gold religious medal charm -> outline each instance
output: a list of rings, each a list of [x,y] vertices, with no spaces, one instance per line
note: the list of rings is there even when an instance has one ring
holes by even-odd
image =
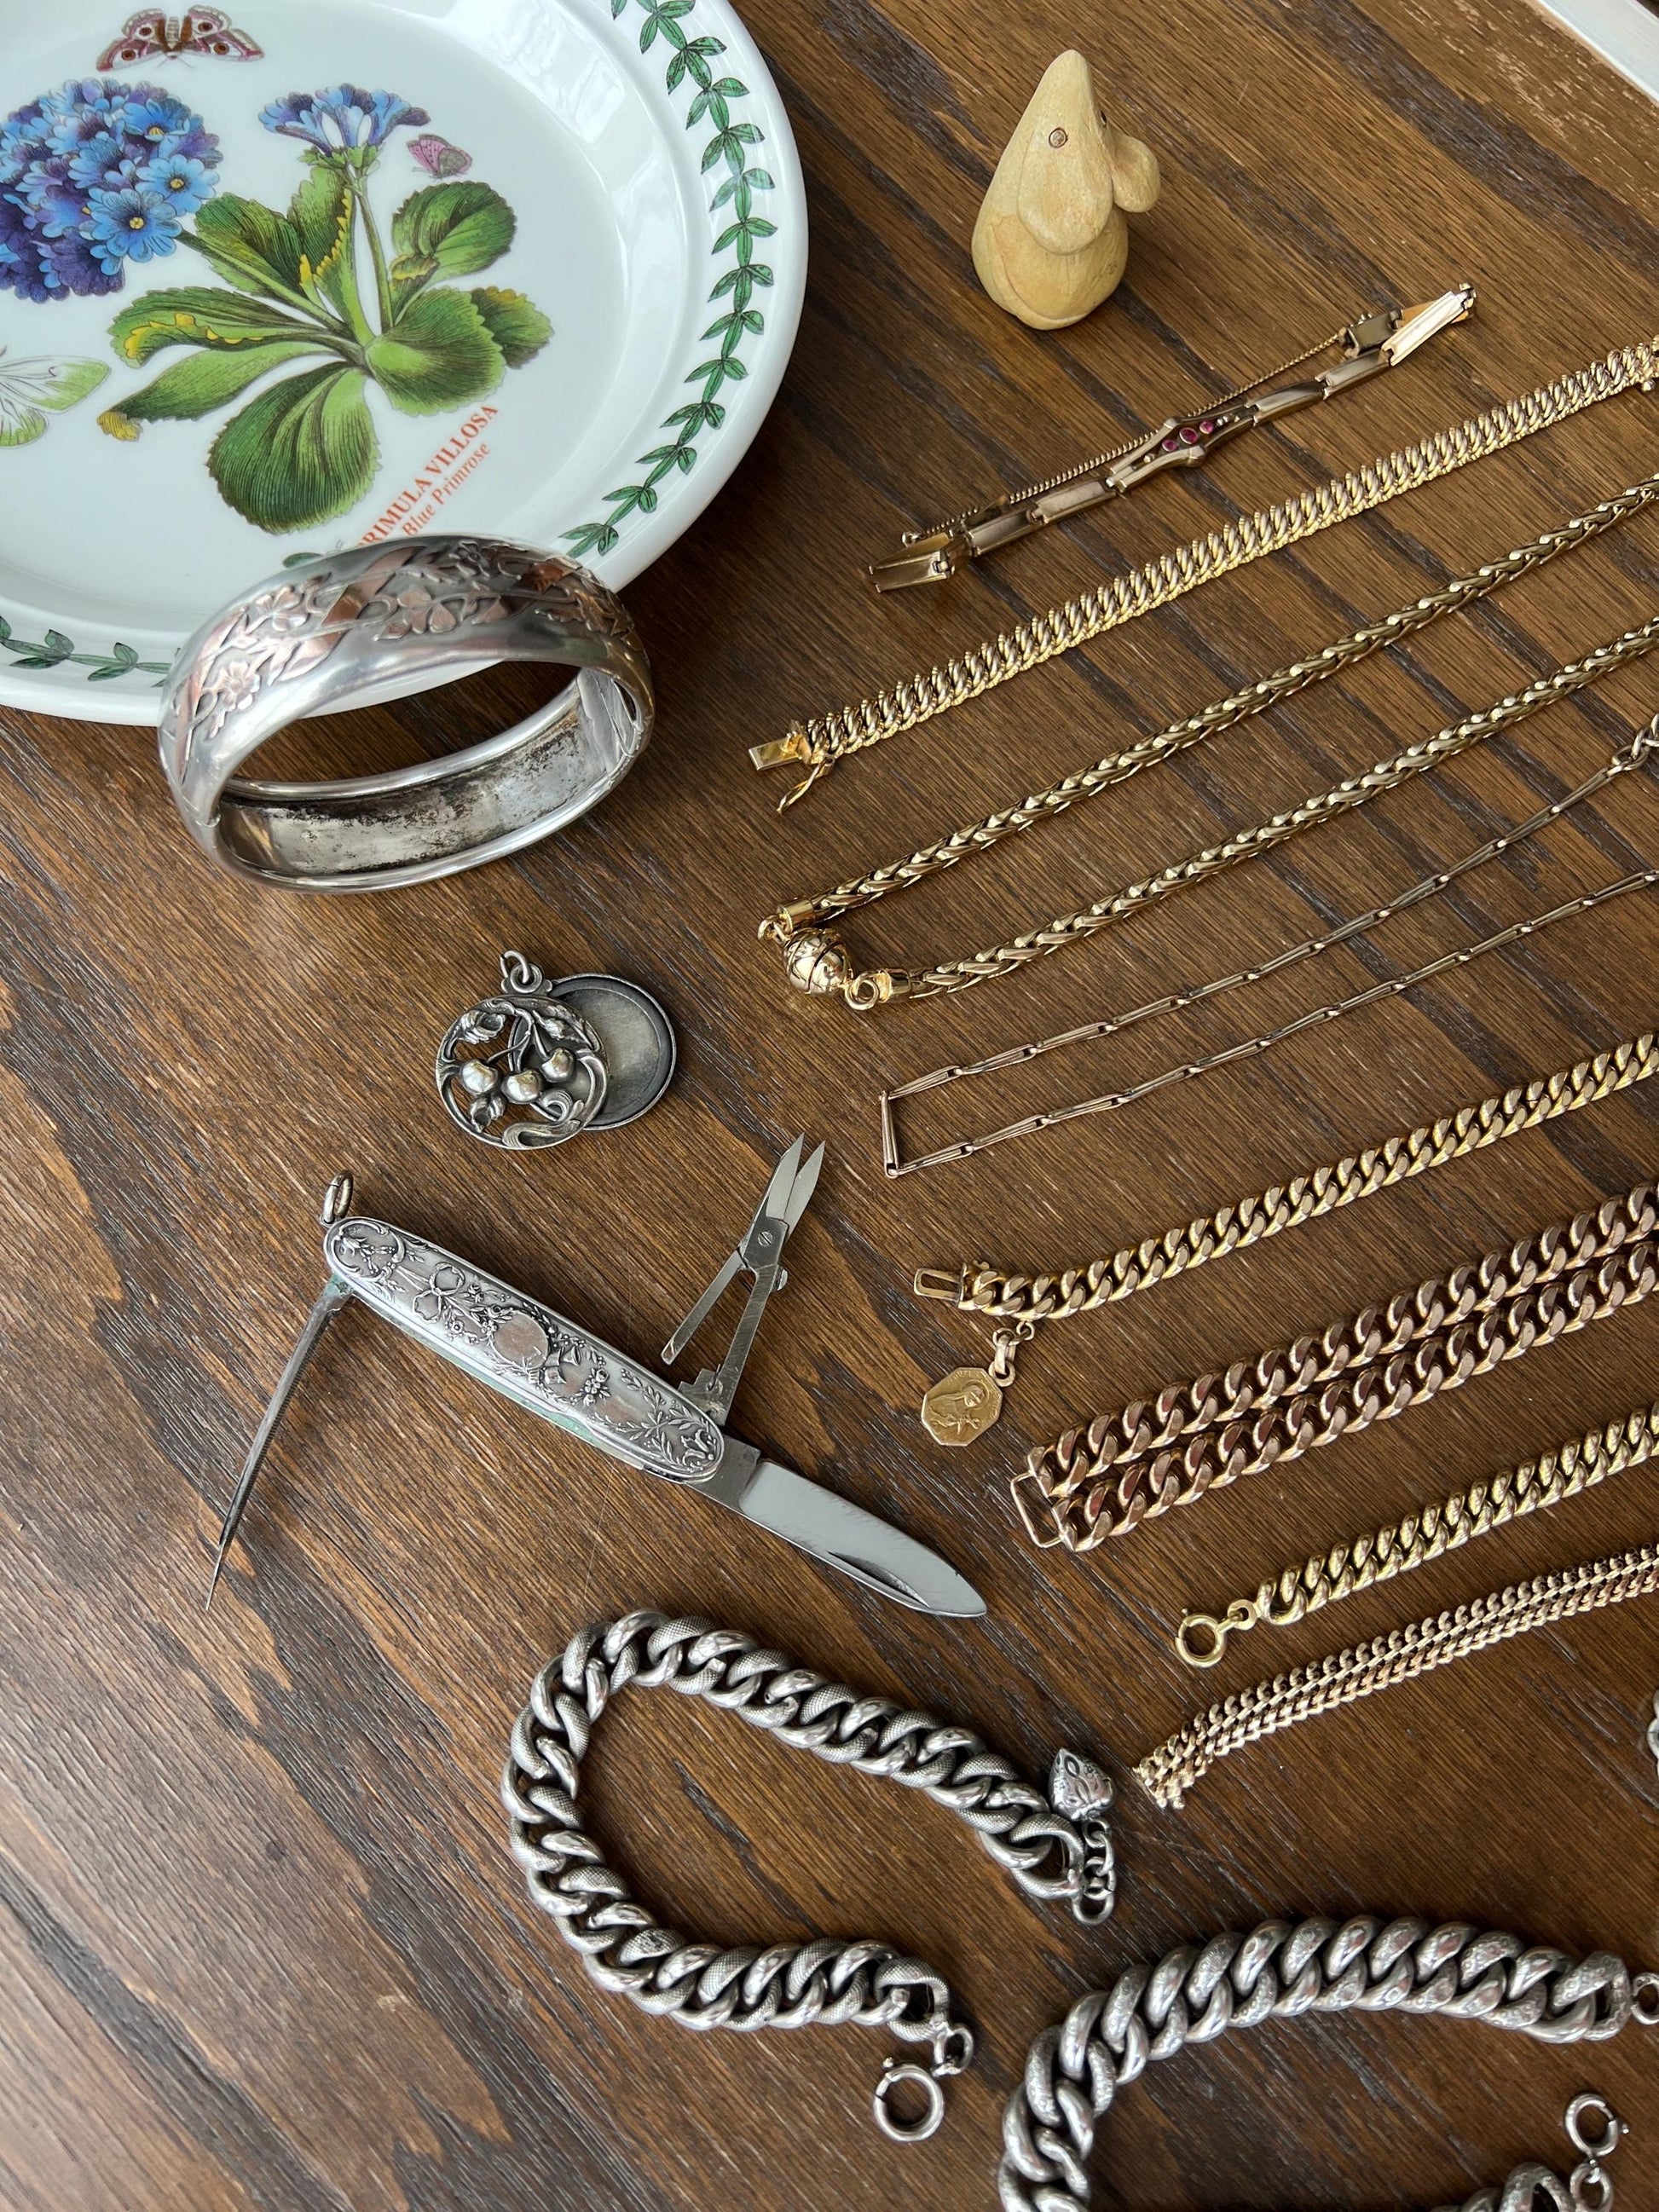
[[[957,1449],[972,1443],[1000,1419],[1005,1391],[1013,1384],[1018,1347],[1034,1334],[1034,1324],[1022,1320],[1015,1328],[999,1329],[993,1339],[994,1353],[988,1368],[961,1367],[950,1372],[930,1388],[921,1401],[921,1416],[925,1429],[938,1443]]]
[[[964,1366],[950,1372],[929,1389],[921,1401],[921,1416],[924,1427],[937,1443],[950,1447],[966,1447],[995,1423],[1000,1417],[1003,1394],[1000,1385],[988,1370]]]

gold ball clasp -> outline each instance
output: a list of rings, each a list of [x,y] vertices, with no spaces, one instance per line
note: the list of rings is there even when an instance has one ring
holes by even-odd
[[[792,987],[810,995],[828,996],[843,991],[849,975],[849,964],[844,943],[836,933],[829,931],[807,931],[790,940],[785,957],[785,972]]]

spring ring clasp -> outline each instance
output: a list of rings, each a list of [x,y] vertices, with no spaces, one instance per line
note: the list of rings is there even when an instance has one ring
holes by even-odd
[[[949,2023],[933,2035],[933,2057],[928,2068],[914,2062],[901,2062],[890,2056],[884,2062],[872,2101],[876,2124],[890,2140],[901,2143],[916,2143],[930,2139],[942,2124],[946,2106],[943,2081],[963,2071],[972,2059],[975,2045],[973,2033],[964,2024]],[[890,2101],[895,2091],[906,2085],[920,2089],[924,2100],[923,2111],[916,2119],[908,2123],[894,2116]]]
[[[1604,2096],[1593,2091],[1575,2097],[1565,2110],[1564,2126],[1570,2143],[1582,2156],[1568,2179],[1568,2186],[1575,2212],[1609,2212],[1613,2200],[1613,2185],[1603,2163],[1617,2148],[1628,2127]],[[1594,2136],[1587,2131],[1587,2123],[1596,2127]]]
[[[1174,1640],[1180,1658],[1191,1668],[1210,1668],[1222,1661],[1228,1639],[1233,1633],[1249,1632],[1256,1625],[1258,1615],[1255,1601],[1241,1598],[1230,1604],[1224,1616],[1218,1617],[1192,1612],[1183,1615]]]

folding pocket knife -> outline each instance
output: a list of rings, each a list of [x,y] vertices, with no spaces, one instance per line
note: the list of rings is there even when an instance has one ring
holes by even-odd
[[[323,1252],[329,1273],[259,1425],[222,1527],[208,1596],[209,1603],[283,1409],[329,1322],[354,1298],[440,1356],[544,1420],[632,1467],[719,1503],[876,1591],[918,1611],[965,1618],[984,1613],[984,1601],[965,1579],[927,1547],[725,1431],[726,1417],[767,1298],[787,1280],[780,1263],[783,1243],[809,1200],[823,1158],[822,1146],[803,1164],[799,1138],[781,1160],[747,1232],[670,1341],[664,1358],[675,1358],[741,1268],[755,1279],[726,1361],[680,1389],[541,1303],[423,1237],[386,1222],[351,1213],[351,1178],[338,1176],[325,1199]]]

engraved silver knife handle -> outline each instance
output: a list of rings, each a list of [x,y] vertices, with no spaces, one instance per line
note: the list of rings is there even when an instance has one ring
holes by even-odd
[[[324,1256],[335,1276],[365,1305],[430,1349],[531,1412],[602,1451],[675,1483],[702,1482],[719,1467],[726,1445],[721,1428],[661,1377],[623,1355],[546,1306],[423,1238],[374,1218],[351,1216],[328,1225],[324,1236]]]

